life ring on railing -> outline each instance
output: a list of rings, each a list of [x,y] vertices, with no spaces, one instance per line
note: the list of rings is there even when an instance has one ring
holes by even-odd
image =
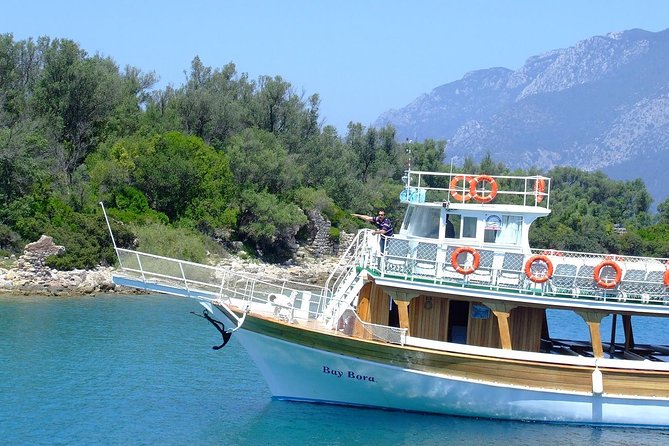
[[[534,255],[528,259],[525,265],[524,271],[528,279],[536,283],[543,283],[547,281],[552,277],[553,271],[553,264],[547,256],[543,255]],[[545,263],[547,269],[545,274],[540,276],[534,274],[531,270],[534,263],[541,262]]]
[[[620,266],[613,260],[609,260],[605,259],[596,266],[593,273],[595,281],[599,287],[606,289],[611,289],[618,285],[622,277],[622,270]],[[602,278],[600,274],[603,268],[607,266],[613,268],[615,272],[615,276],[612,281],[608,281]]]
[[[467,275],[473,273],[478,267],[480,263],[480,254],[475,248],[471,247],[459,247],[454,250],[451,256],[451,263],[455,271],[463,275]],[[472,254],[473,258],[472,265],[468,268],[464,268],[458,263],[458,259],[459,255],[466,252]]]
[[[545,180],[542,178],[537,178],[534,185],[534,189],[535,203],[538,204],[542,202],[544,198],[545,194],[544,195],[545,189]]]
[[[667,270],[666,270],[663,276],[663,282],[665,287],[668,288],[669,288],[669,269]]]
[[[498,190],[498,186],[495,179],[491,176],[487,175],[481,175],[476,177],[470,181],[470,193],[471,197],[475,200],[480,203],[487,203],[493,200],[497,194]],[[487,195],[477,193],[477,187],[479,182],[489,182],[491,189]]]
[[[462,181],[465,182],[472,182],[472,178],[468,176],[459,175],[452,178],[450,182],[449,188],[452,196],[456,201],[461,202],[465,202],[471,200],[471,194],[469,193],[460,194],[458,191],[458,183]],[[465,190],[465,186],[461,189]],[[471,183],[469,187],[471,188]]]

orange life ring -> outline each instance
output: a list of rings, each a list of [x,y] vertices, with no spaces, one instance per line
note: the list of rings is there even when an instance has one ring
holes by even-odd
[[[470,196],[480,203],[488,203],[494,199],[498,191],[498,187],[495,179],[488,175],[480,175],[470,181]],[[476,190],[479,182],[489,182],[491,187],[490,192],[486,195],[479,194]]]
[[[598,286],[605,289],[611,289],[618,285],[622,277],[622,270],[620,266],[614,261],[605,259],[595,267],[594,272],[594,279]],[[600,275],[602,269],[607,266],[612,267],[615,272],[615,276],[612,281],[608,281],[602,278]]]
[[[472,178],[468,176],[458,175],[451,179],[449,188],[452,196],[456,201],[461,202],[465,202],[471,200],[471,194],[469,193],[462,194],[458,193],[458,184],[460,181],[467,182],[472,182]],[[461,189],[465,190],[465,186]],[[471,189],[471,183],[470,186]]]
[[[542,178],[537,178],[535,182],[534,187],[535,203],[537,204],[542,202],[544,198],[545,186],[545,180]]]
[[[553,264],[547,256],[543,255],[534,255],[528,259],[525,265],[524,271],[528,279],[536,283],[544,283],[552,277],[553,271]],[[532,265],[537,262],[545,262],[547,270],[545,274],[541,276],[536,275],[531,271]]]
[[[480,254],[475,248],[471,247],[459,247],[455,249],[451,256],[451,263],[454,269],[459,273],[463,275],[467,275],[473,273],[478,267],[480,263]],[[471,266],[466,269],[461,266],[458,262],[458,258],[460,254],[465,252],[469,253],[473,255],[473,261]]]
[[[665,287],[668,288],[669,288],[669,269],[667,270],[666,270],[663,276],[663,282]]]

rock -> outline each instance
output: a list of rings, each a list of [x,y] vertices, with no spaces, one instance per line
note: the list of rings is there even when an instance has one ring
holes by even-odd
[[[33,256],[37,258],[44,258],[53,255],[57,255],[65,251],[65,248],[63,246],[55,245],[51,236],[42,235],[38,241],[31,243],[27,244],[24,249],[24,255],[29,255]]]

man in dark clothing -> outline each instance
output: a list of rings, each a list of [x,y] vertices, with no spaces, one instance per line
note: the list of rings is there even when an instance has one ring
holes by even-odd
[[[378,228],[372,234],[381,234],[380,249],[382,253],[384,250],[386,237],[392,237],[394,233],[391,220],[385,216],[385,210],[379,210],[377,218],[375,217],[359,214],[350,214],[353,216],[364,220],[374,224]]]
[[[446,214],[446,230],[445,237],[448,238],[455,238],[455,231],[453,223],[450,221],[449,214]]]

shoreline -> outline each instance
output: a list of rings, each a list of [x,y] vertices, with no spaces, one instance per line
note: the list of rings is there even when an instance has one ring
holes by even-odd
[[[45,260],[48,256],[57,255],[65,251],[64,246],[55,245],[51,236],[42,235],[38,241],[26,245],[23,254],[17,258],[3,258],[0,268],[0,296],[82,296],[102,294],[146,294],[141,290],[119,286],[112,282],[112,274],[118,268],[111,266],[99,266],[93,269],[85,270],[60,271],[46,265]],[[229,252],[221,258],[210,259],[212,266],[226,270],[261,276],[277,280],[285,280],[315,285],[323,285],[329,275],[336,267],[340,258],[335,255],[315,254],[311,251],[302,247],[296,251],[294,258],[282,264],[272,264],[249,258]]]
[[[58,271],[47,266],[42,262],[27,261],[24,254],[8,268],[0,268],[0,296],[61,296],[65,297],[82,296],[93,296],[101,294],[117,294],[121,295],[148,294],[140,290],[116,285],[112,281],[113,272],[118,269],[114,267],[99,267],[89,270]],[[282,264],[271,264],[230,255],[214,264],[218,268],[262,276],[274,279],[300,282],[316,285],[322,285],[338,262],[338,256],[324,256],[318,257],[304,256],[298,261],[292,261]]]

